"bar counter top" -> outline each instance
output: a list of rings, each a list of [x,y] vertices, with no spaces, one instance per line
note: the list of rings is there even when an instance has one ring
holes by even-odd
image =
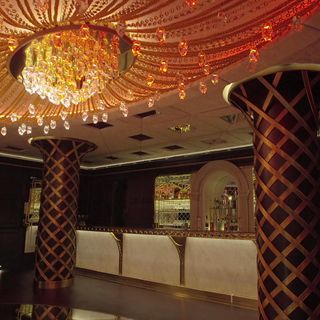
[[[89,226],[77,226],[77,230],[87,231],[108,232],[116,234],[122,234],[126,233],[130,234],[149,235],[159,235],[177,237],[189,237],[204,238],[227,239],[236,239],[251,240],[255,240],[255,233],[235,232],[223,232],[200,230],[192,230],[170,229],[149,229],[145,228],[115,227]]]

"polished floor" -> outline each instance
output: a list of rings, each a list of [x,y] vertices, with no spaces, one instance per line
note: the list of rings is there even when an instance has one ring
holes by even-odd
[[[8,307],[3,304],[44,304],[64,306],[75,308],[95,311],[115,315],[116,319],[129,318],[135,320],[210,320],[243,320],[254,320],[258,319],[257,312],[238,308],[226,305],[219,304],[196,300],[184,297],[178,297],[173,294],[162,293],[87,277],[76,274],[74,285],[70,288],[54,290],[35,290],[33,287],[33,271],[17,272],[2,271],[0,274],[0,312]],[[88,314],[84,319],[100,319],[95,316],[91,317]]]

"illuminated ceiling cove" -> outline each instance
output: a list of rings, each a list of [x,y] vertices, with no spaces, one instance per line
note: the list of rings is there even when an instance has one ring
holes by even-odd
[[[247,72],[253,72],[257,69],[263,50],[289,34],[300,32],[304,24],[319,8],[319,0],[228,0],[169,0],[133,0],[129,1],[81,0],[9,0],[0,2],[0,125],[1,139],[7,139],[11,133],[15,136],[15,141],[37,135],[66,135],[81,123],[109,123],[111,112],[116,111],[124,118],[130,118],[134,106],[142,104],[147,112],[162,104],[163,97],[174,96],[180,104],[195,96],[194,89],[196,85],[197,95],[202,100],[220,85],[224,74],[238,62],[245,63]],[[117,150],[110,146],[104,153],[112,154]],[[189,125],[180,121],[169,125],[180,126]]]

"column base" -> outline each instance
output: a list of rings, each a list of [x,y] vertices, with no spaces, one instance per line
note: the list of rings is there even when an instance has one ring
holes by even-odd
[[[73,278],[70,278],[72,279],[68,279],[59,281],[35,281],[34,284],[36,288],[43,289],[54,289],[70,287],[73,283]]]

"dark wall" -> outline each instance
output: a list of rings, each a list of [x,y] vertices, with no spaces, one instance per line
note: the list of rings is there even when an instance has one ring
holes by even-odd
[[[127,184],[125,179],[117,176],[106,179],[102,176],[92,176],[84,174],[80,179],[79,204],[79,215],[88,215],[88,223],[91,225],[100,225],[111,226],[124,225],[124,217],[125,201]]]
[[[190,157],[184,157],[143,163],[134,165],[117,167],[102,169],[95,171],[83,171],[81,175],[79,205],[79,213],[83,215],[88,215],[87,224],[98,226],[147,228],[153,228],[154,206],[154,185],[155,179],[158,175],[179,174],[192,173],[198,170],[204,165],[210,161],[223,159],[231,161],[237,165],[245,165],[252,164],[252,149],[248,148],[243,150],[234,150],[219,152],[212,154]]]
[[[33,166],[27,163],[6,159],[0,159],[0,264],[4,266],[11,265],[18,265],[23,257],[24,246],[25,228],[23,224],[24,204],[28,199],[28,193],[31,183],[30,177],[41,177],[41,171],[40,166],[35,165]]]
[[[150,221],[150,212],[153,212],[153,195],[148,191],[153,189],[153,175],[142,175],[141,174],[124,174],[101,176],[97,175],[91,176],[87,174],[81,176],[79,203],[79,213],[88,215],[88,224],[100,226],[117,226],[146,227],[152,226],[152,218]]]
[[[134,172],[129,173],[121,173],[113,175],[82,175],[80,185],[79,208],[79,214],[88,215],[88,219],[87,223],[91,225],[102,226],[127,226],[139,228],[151,228],[153,224],[154,200],[154,185],[155,173],[151,172],[140,173]]]
[[[138,173],[134,173],[128,176],[127,185],[126,203],[124,215],[125,219],[124,220],[126,226],[141,228],[153,228],[154,204],[154,184],[155,176],[154,172],[145,172],[144,174]]]
[[[137,168],[133,167],[107,172],[103,171],[95,172],[83,172],[81,176],[79,202],[79,214],[88,215],[87,223],[90,225],[101,226],[126,227],[143,228],[153,228],[154,206],[154,187],[155,179],[158,175],[190,173],[195,171],[195,167],[183,165],[178,167],[169,167]]]
[[[0,304],[0,310],[1,320],[10,320],[17,319],[17,310],[19,307],[19,305],[9,304]]]

